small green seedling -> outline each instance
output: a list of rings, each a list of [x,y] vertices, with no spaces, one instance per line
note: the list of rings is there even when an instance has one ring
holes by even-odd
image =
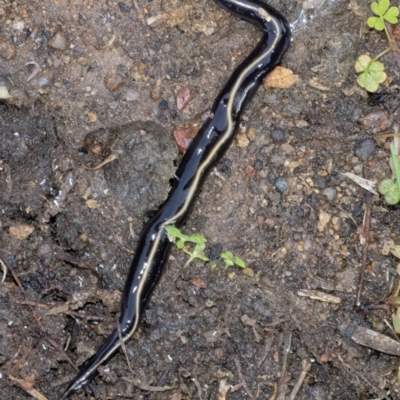
[[[390,0],[379,0],[379,2],[373,2],[371,5],[371,10],[375,15],[368,18],[367,23],[369,27],[378,31],[385,31],[389,43],[389,47],[372,59],[369,55],[361,55],[357,60],[355,64],[356,72],[360,74],[357,79],[358,84],[369,92],[376,92],[378,89],[380,84],[386,80],[387,76],[384,70],[384,63],[376,61],[388,52],[392,50],[392,40],[386,27],[385,22],[392,24],[397,24],[400,11],[398,7],[390,6]]]
[[[185,235],[177,228],[170,225],[165,227],[168,237],[170,241],[175,243],[178,249],[182,250],[189,255],[189,260],[185,263],[184,267],[186,267],[195,259],[199,259],[206,262],[210,260],[204,253],[205,246],[206,240],[204,236],[200,234],[194,234],[189,236]],[[221,257],[224,261],[226,269],[230,266],[236,265],[242,268],[246,268],[244,261],[240,258],[235,256],[229,251],[221,254]],[[193,250],[190,250],[186,242],[195,244]],[[214,263],[209,267],[214,270],[218,264]]]
[[[379,3],[375,2],[371,3],[371,9],[376,16],[372,16],[368,18],[367,23],[369,27],[381,31],[385,29],[385,21],[386,21],[392,24],[397,24],[398,22],[399,8],[394,6],[390,7],[390,0],[380,0]]]
[[[378,190],[384,196],[386,203],[390,205],[394,205],[400,202],[400,162],[399,157],[396,152],[393,141],[390,146],[391,159],[395,175],[395,179],[388,178],[381,181],[379,185]]]
[[[246,266],[244,262],[241,258],[234,256],[231,251],[227,251],[221,254],[221,258],[223,259],[225,264],[225,268],[227,268],[236,264],[238,266],[243,269],[247,267]]]
[[[375,92],[379,89],[379,84],[385,81],[387,77],[386,73],[384,71],[384,64],[378,61],[374,61],[372,58],[367,55],[361,55],[356,62],[355,66],[356,72],[361,74],[357,78],[357,83],[363,88],[370,92]]]
[[[208,257],[205,256],[204,252],[206,240],[204,236],[200,234],[194,234],[189,236],[182,234],[180,230],[173,226],[167,226],[165,227],[169,240],[175,243],[178,249],[184,250],[183,251],[190,256],[188,260],[183,267],[187,267],[193,260],[197,258],[205,261],[209,261]],[[188,250],[185,246],[186,242],[194,243],[195,245],[192,251]]]

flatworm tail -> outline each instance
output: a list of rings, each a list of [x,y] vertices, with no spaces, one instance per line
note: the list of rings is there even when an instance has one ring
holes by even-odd
[[[265,76],[280,62],[290,43],[290,28],[285,18],[270,6],[258,0],[215,0],[221,6],[234,15],[247,20],[263,30],[262,38],[253,51],[233,73],[213,104],[211,117],[201,128],[181,161],[167,199],[154,216],[146,225],[141,233],[126,282],[121,303],[121,313],[116,329],[94,356],[85,362],[77,376],[69,385],[60,400],[66,399],[69,395],[90,382],[97,374],[98,367],[105,364],[114,355],[121,345],[119,336],[125,343],[137,329],[143,312],[160,277],[167,260],[170,248],[170,244],[165,231],[165,226],[172,225],[179,227],[185,222],[193,206],[196,197],[206,176],[221,158],[233,140],[239,124],[241,115]]]

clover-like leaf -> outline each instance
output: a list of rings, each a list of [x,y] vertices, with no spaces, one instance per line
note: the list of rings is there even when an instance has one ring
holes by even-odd
[[[400,202],[400,190],[397,184],[394,180],[390,179],[383,179],[379,185],[378,189],[381,194],[384,195],[385,201],[388,205],[394,205]]]
[[[388,178],[386,178],[381,181],[379,185],[378,190],[382,195],[385,195],[391,191],[396,185],[396,184],[392,179]]]
[[[360,73],[366,71],[368,67],[372,60],[368,55],[361,55],[357,60],[355,64],[355,66],[356,72]]]
[[[387,77],[386,73],[384,71],[384,66],[381,62],[372,60],[369,56],[365,55],[361,55],[358,59],[355,64],[356,71],[360,74],[357,79],[358,84],[365,89],[370,92],[375,92],[379,89],[379,84],[385,81]]]
[[[384,18],[387,21],[392,24],[397,24],[398,22],[398,18],[400,11],[398,7],[393,7],[395,6],[391,7],[390,7],[388,11],[385,13]]]
[[[382,17],[378,17],[372,16],[367,19],[367,23],[370,28],[373,28],[379,31],[382,31],[384,28],[384,21]]]
[[[380,0],[379,3],[375,2],[374,1],[371,5],[371,9],[375,15],[382,16],[386,13],[390,5],[390,1],[388,0]]]
[[[371,9],[376,16],[369,17],[367,21],[368,26],[377,30],[381,32],[384,28],[384,22],[386,21],[392,24],[396,24],[398,22],[399,8],[394,6],[389,8],[390,4],[390,0],[380,0],[379,3],[375,2],[371,3]]]

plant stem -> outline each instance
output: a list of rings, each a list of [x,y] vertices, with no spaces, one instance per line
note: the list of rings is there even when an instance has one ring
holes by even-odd
[[[393,142],[391,142],[390,145],[390,150],[392,162],[396,180],[396,183],[400,191],[400,163],[398,155],[396,153],[395,147]]]
[[[373,59],[372,62],[376,61],[391,50],[391,47],[389,47],[387,48]]]

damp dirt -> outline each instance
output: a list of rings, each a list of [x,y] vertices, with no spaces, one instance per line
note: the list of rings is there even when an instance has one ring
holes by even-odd
[[[388,151],[379,135],[396,131],[399,115],[399,55],[394,51],[384,58],[391,83],[375,95],[366,95],[355,83],[354,63],[359,53],[377,53],[385,46],[384,37],[365,26],[369,5],[330,0],[301,19],[302,4],[295,2],[272,1],[295,24],[296,34],[282,64],[300,78],[289,89],[260,89],[244,114],[238,138],[207,179],[183,233],[202,233],[207,239],[206,254],[216,259],[216,269],[197,260],[183,270],[187,255],[174,249],[140,326],[125,348],[133,373],[121,351],[102,370],[87,392],[80,390],[70,399],[230,399],[288,399],[304,368],[308,368],[296,400],[400,399],[399,357],[361,346],[352,339],[357,328],[367,328],[396,340],[390,325],[394,309],[387,301],[398,281],[398,261],[386,248],[399,237],[399,206],[387,206],[381,198],[373,196],[365,283],[359,308],[354,308],[364,242],[363,221],[368,197],[362,188],[342,174],[351,173],[376,181],[391,176]],[[171,132],[178,126],[190,130],[192,122],[207,114],[221,86],[259,40],[259,30],[227,14],[214,1],[128,1],[57,0],[44,2],[0,0],[0,86],[6,86],[11,98],[0,102],[0,258],[11,271],[0,285],[0,397],[6,400],[57,399],[82,363],[95,352],[116,325],[120,295],[141,228],[165,198],[180,156]],[[217,255],[228,249],[244,260],[248,268],[225,267]],[[176,106],[180,93],[191,93],[187,105]]]

